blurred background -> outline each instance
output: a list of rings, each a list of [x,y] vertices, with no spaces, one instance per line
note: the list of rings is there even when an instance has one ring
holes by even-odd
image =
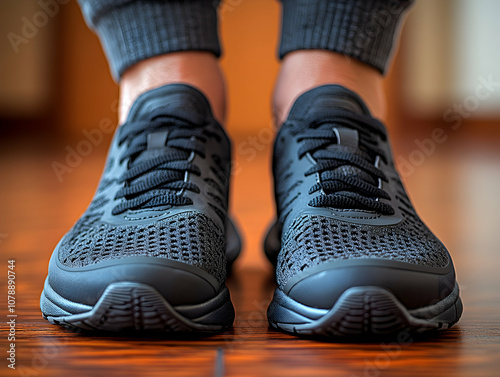
[[[262,238],[274,215],[270,160],[274,132],[270,96],[279,65],[276,57],[280,9],[276,0],[225,0],[220,7],[220,32],[225,50],[221,62],[226,73],[229,92],[230,109],[227,127],[233,139],[234,163],[231,205],[245,239],[244,251],[234,267],[239,270],[228,281],[237,314],[235,327],[229,332],[201,343],[135,340],[81,337],[50,325],[41,318],[38,303],[50,256],[57,242],[85,210],[98,183],[117,118],[118,89],[111,77],[97,37],[87,29],[75,0],[57,0],[60,7],[47,10],[43,0],[0,1],[0,254],[3,260],[16,259],[19,367],[31,367],[18,373],[41,376],[77,375],[144,375],[145,370],[159,376],[178,375],[180,368],[188,375],[210,375],[219,347],[226,350],[225,359],[230,375],[273,375],[308,376],[321,369],[323,375],[367,375],[367,365],[377,364],[386,351],[375,344],[355,345],[298,341],[268,330],[265,312],[273,290],[272,268],[262,252]],[[387,81],[388,126],[393,142],[395,160],[417,212],[450,250],[454,260],[465,311],[459,325],[437,338],[405,349],[397,360],[370,375],[402,376],[406,375],[497,376],[500,323],[499,225],[500,221],[500,21],[500,0],[417,0],[406,21]],[[0,349],[7,339],[5,321],[0,326]],[[7,280],[0,279],[0,289],[7,297]]]
[[[118,90],[109,73],[106,61],[97,38],[86,26],[75,1],[61,1],[58,9],[45,10],[37,0],[0,1],[0,238],[2,253],[39,253],[41,260],[47,260],[58,239],[74,223],[90,201],[99,178],[112,132],[98,131],[116,123]],[[500,2],[493,0],[418,0],[407,18],[386,84],[389,109],[388,124],[394,143],[395,159],[417,208],[432,228],[456,254],[469,252],[468,247],[479,248],[485,253],[496,253],[500,179],[498,152],[500,109],[500,22]],[[232,194],[232,208],[243,230],[247,245],[240,266],[270,269],[261,252],[262,236],[274,213],[269,166],[269,153],[274,135],[270,103],[270,96],[279,65],[276,57],[280,10],[278,1],[262,0],[224,1],[220,8],[221,30],[224,52],[221,62],[226,74],[229,92],[230,111],[227,126],[234,140],[235,167]],[[37,250],[27,250],[27,239],[38,239]],[[92,142],[87,135],[96,131],[102,135]],[[68,162],[68,156],[75,151],[80,156]],[[33,267],[41,271],[45,269],[45,262]]]

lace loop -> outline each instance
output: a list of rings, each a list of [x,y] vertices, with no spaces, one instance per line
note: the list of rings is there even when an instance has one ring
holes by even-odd
[[[391,215],[395,213],[392,206],[378,199],[390,199],[389,194],[377,186],[379,180],[387,181],[385,174],[374,165],[377,157],[387,162],[387,155],[378,147],[377,134],[383,140],[387,140],[384,127],[378,120],[344,110],[339,109],[329,113],[328,117],[318,119],[310,124],[308,128],[296,129],[294,133],[301,145],[298,152],[299,159],[308,154],[317,162],[312,168],[306,171],[304,175],[318,174],[321,181],[310,187],[309,194],[320,192],[318,196],[314,197],[308,204],[314,207],[328,207],[344,209],[359,209],[373,211],[386,215]],[[343,145],[339,145],[337,137],[334,131],[334,127],[346,127],[357,130],[359,135],[359,144],[357,149]]]
[[[162,114],[152,115],[152,121],[132,121],[121,126],[118,136],[119,145],[127,143],[127,148],[120,158],[121,162],[128,160],[128,168],[118,180],[125,185],[116,194],[115,199],[125,199],[111,210],[114,215],[130,210],[149,208],[190,205],[194,202],[188,197],[184,196],[185,191],[200,192],[200,188],[190,182],[186,181],[186,174],[201,175],[200,168],[191,162],[194,155],[205,157],[205,144],[211,133],[206,131],[204,124],[197,125],[178,117],[173,117]],[[147,134],[164,130],[168,130],[168,135],[164,147],[153,151],[147,149]]]

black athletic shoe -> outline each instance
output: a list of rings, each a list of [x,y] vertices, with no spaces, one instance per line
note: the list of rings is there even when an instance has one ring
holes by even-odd
[[[228,194],[230,171],[230,142],[221,126],[214,120],[208,102],[199,91],[186,85],[174,84],[152,90],[140,96],[135,102],[125,123],[119,127],[113,140],[104,172],[95,196],[86,212],[58,244],[52,256],[40,304],[44,317],[53,323],[89,330],[118,331],[131,329],[173,332],[217,332],[231,325],[234,318],[234,311],[225,282],[227,268],[240,252],[240,241],[232,222],[227,218]]]
[[[330,336],[363,336],[393,334],[403,330],[420,331],[450,327],[460,319],[462,308],[452,260],[445,247],[420,220],[408,198],[395,169],[384,125],[370,116],[368,109],[357,95],[340,86],[328,85],[313,89],[298,98],[276,138],[273,165],[278,219],[265,240],[265,253],[276,266],[278,287],[268,310],[268,320],[273,327],[296,334]]]

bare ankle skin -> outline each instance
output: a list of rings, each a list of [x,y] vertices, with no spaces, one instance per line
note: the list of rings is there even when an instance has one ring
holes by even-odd
[[[275,124],[279,126],[285,121],[292,106],[299,95],[315,87],[328,84],[336,84],[341,85],[357,93],[365,101],[373,116],[383,120],[386,112],[386,106],[383,88],[383,76],[379,71],[355,59],[333,52],[322,50],[299,50],[285,55],[275,86],[273,101]]]
[[[215,117],[222,125],[225,121],[226,109],[226,93],[224,77],[216,57],[209,52],[187,51],[166,54],[144,60],[130,67],[123,75],[120,82],[119,123],[123,123],[126,119],[131,106],[139,95],[147,91],[167,84],[178,83],[188,84],[198,89],[206,96],[210,103]]]

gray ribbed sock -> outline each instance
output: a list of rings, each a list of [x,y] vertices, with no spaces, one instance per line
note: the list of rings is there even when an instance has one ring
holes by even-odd
[[[413,0],[283,0],[282,32],[279,53],[280,58],[293,51],[304,49],[323,49],[347,55],[357,59],[371,66],[384,73],[392,50],[399,20]]]
[[[107,57],[113,77],[118,81],[122,73],[130,66],[145,59],[155,56],[172,52],[189,50],[208,51],[217,56],[222,54],[217,31],[217,12],[218,0],[170,0],[166,1],[152,0],[133,1],[129,0],[78,0],[88,25],[96,31],[100,38]]]

